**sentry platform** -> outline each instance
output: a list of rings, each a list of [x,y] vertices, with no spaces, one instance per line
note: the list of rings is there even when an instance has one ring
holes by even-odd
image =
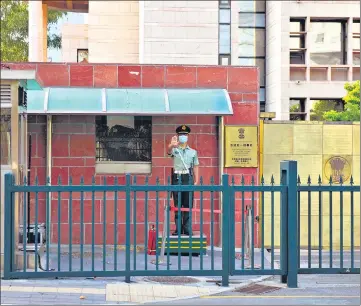
[[[165,254],[176,255],[180,254],[186,256],[187,256],[191,253],[194,257],[201,254],[205,255],[207,251],[207,236],[203,234],[202,239],[199,234],[194,234],[190,240],[189,236],[183,235],[180,236],[180,241],[178,241],[178,236],[172,236],[174,235],[169,236],[169,244],[166,236],[165,243]],[[162,241],[162,236],[158,236],[157,247],[157,251],[159,255],[161,253]]]

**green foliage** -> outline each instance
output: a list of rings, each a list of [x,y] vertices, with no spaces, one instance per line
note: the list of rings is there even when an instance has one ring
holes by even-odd
[[[347,94],[343,99],[345,102],[345,110],[341,112],[338,112],[334,110],[331,110],[324,113],[323,118],[327,121],[360,121],[360,81],[357,81],[353,83],[345,83],[345,87]]]
[[[0,49],[2,62],[11,62],[13,61],[20,62],[28,60],[28,1],[2,0],[1,3],[0,21],[1,31],[1,40]],[[48,13],[48,32],[51,25],[56,24],[58,20],[68,13],[64,12],[49,10]],[[49,48],[61,49],[61,36],[53,34],[47,38]]]
[[[341,106],[338,104],[343,103],[333,100],[320,100],[314,104],[310,114],[310,119],[313,121],[324,121],[324,114],[327,112],[335,110]]]

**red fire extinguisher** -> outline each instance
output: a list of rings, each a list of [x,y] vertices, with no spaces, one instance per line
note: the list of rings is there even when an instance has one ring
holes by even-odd
[[[156,234],[155,227],[153,224],[151,229],[149,229],[148,236],[148,247],[147,254],[150,255],[155,255],[156,253]]]

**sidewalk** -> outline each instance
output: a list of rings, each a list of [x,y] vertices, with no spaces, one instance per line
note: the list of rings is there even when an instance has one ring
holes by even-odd
[[[230,287],[221,287],[216,283],[221,281],[221,277],[192,277],[197,283],[177,282],[175,277],[163,277],[173,280],[173,284],[168,284],[151,281],[145,277],[131,277],[132,284],[124,283],[124,277],[87,279],[81,278],[63,279],[3,280],[1,284],[1,304],[35,304],[52,305],[75,304],[136,304],[140,303],[169,301],[211,295],[223,292],[241,285],[245,285],[263,280],[270,276],[239,276],[230,278]],[[137,270],[155,270],[157,266],[151,263],[155,256],[148,256],[146,265],[144,253],[138,252],[136,256]],[[221,251],[215,251],[214,266],[216,270],[222,270]],[[117,251],[118,270],[124,269],[125,258],[123,251]],[[108,250],[106,259],[107,269],[111,271],[114,267],[113,262],[113,251]],[[65,251],[61,256],[61,270],[68,270],[69,256]],[[80,261],[79,256],[72,256],[72,271],[80,270]],[[50,252],[50,268],[57,268],[57,252]],[[182,271],[188,269],[189,256],[182,256],[180,263]],[[98,252],[95,257],[95,269],[102,270],[102,258]],[[178,269],[178,256],[170,256],[171,270]],[[192,257],[192,267],[195,271],[200,268],[200,257]],[[204,256],[204,262],[203,266],[205,270],[210,269],[212,256]],[[84,261],[84,270],[91,270],[91,258],[87,255]],[[255,264],[260,263],[261,259],[260,250],[255,251]],[[131,269],[134,269],[134,253],[132,253]],[[265,266],[270,265],[265,255]],[[167,269],[167,267],[160,265],[159,270]],[[41,260],[45,267],[45,256]],[[237,260],[237,265],[241,262]]]

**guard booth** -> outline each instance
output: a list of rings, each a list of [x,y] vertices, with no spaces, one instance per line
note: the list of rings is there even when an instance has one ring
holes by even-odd
[[[27,105],[27,95],[28,91],[42,89],[36,79],[36,72],[31,70],[11,70],[5,65],[1,65],[1,118],[0,122],[1,140],[1,205],[0,209],[1,215],[1,267],[3,267],[4,243],[4,178],[5,174],[10,173],[14,175],[16,183],[23,182],[25,177],[28,178],[29,172],[28,156],[29,140],[27,134],[27,115],[23,111]],[[19,239],[23,239],[23,230],[24,226],[21,212],[24,210],[23,204],[24,202],[23,195],[19,195],[13,200],[16,206],[15,215],[16,224],[19,224],[14,233],[16,250],[18,250]],[[20,252],[16,256],[16,262],[20,264],[23,263]]]

